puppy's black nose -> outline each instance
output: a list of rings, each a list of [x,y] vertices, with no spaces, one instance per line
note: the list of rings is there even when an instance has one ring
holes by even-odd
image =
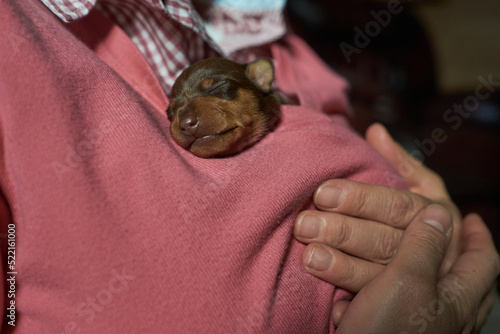
[[[189,135],[193,136],[195,133],[197,129],[199,122],[198,117],[193,114],[189,113],[180,119],[179,124],[180,131],[185,135]]]

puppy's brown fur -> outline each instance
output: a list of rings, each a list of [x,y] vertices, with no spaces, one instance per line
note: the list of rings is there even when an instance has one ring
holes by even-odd
[[[171,93],[171,101],[167,111],[168,117],[171,122],[170,128],[173,139],[181,146],[197,156],[205,158],[234,155],[259,141],[263,136],[272,130],[280,117],[280,96],[270,88],[275,77],[272,62],[264,59],[259,59],[248,64],[239,64],[223,58],[209,58],[196,63],[184,70],[174,84]]]

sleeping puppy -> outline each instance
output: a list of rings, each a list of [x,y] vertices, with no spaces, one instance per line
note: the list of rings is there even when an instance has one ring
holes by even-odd
[[[202,158],[221,157],[233,155],[245,149],[254,144],[273,129],[279,121],[281,98],[271,87],[274,79],[274,71],[272,63],[265,59],[259,59],[248,64],[239,64],[223,58],[210,58],[198,62],[184,70],[175,82],[172,88],[169,106],[167,110],[168,118],[171,122],[170,131],[175,142],[195,155]]]

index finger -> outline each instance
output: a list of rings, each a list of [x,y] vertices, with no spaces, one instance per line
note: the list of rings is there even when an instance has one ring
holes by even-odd
[[[410,192],[383,186],[366,184],[354,181],[342,179],[333,179],[322,184],[315,193],[314,198],[314,203],[320,210],[339,213],[355,217],[372,220],[399,228],[405,228],[411,220],[416,214],[431,203],[429,200],[421,196]]]

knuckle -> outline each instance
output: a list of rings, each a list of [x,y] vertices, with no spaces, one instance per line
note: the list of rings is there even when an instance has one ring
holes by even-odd
[[[357,271],[353,262],[349,261],[347,261],[343,266],[342,270],[337,272],[339,276],[338,275],[339,282],[352,282],[354,281],[356,277]]]
[[[453,281],[454,293],[455,293],[453,302],[454,302],[460,319],[464,319],[468,323],[469,327],[473,328],[477,317],[478,307],[473,301],[476,298],[471,298],[470,291],[469,293],[465,287],[470,286],[470,282],[464,279],[459,276],[456,276]],[[473,293],[477,293],[475,289]]]
[[[351,190],[351,194],[349,194],[343,204],[343,210],[348,211],[350,215],[358,217],[363,215],[364,210],[366,203],[370,203],[369,197],[369,193],[363,188],[355,190],[355,192]]]
[[[438,174],[432,171],[430,171],[425,178],[422,179],[422,186],[424,189],[428,189],[432,191],[429,193],[429,196],[436,197],[436,196],[441,197],[445,197],[443,198],[449,199],[449,194],[448,194],[446,189],[446,185],[442,177]]]
[[[364,188],[366,188],[365,184],[359,183],[355,181],[339,179],[335,180],[330,180],[328,185],[338,187],[344,191],[344,197],[342,201],[337,208],[337,211],[341,213],[347,213],[352,216],[358,216],[362,213],[367,202],[368,202],[370,193]]]
[[[436,172],[428,167],[424,164],[423,163],[421,164],[422,168],[424,174],[427,179],[434,178],[435,180],[440,179],[441,179],[440,175]]]
[[[412,235],[412,240],[419,248],[423,252],[421,257],[422,261],[429,260],[438,261],[438,259],[444,257],[445,248],[445,236],[434,232],[430,230],[422,230],[417,232]]]
[[[405,192],[400,192],[397,190],[393,190],[392,195],[389,202],[387,215],[390,223],[397,226],[406,226],[413,217],[415,213],[415,205],[413,199],[409,193]]]
[[[445,183],[442,177],[438,174],[432,171],[429,178],[431,182],[440,187],[445,187]]]
[[[328,229],[328,232],[326,236],[326,240],[329,245],[336,248],[343,249],[346,244],[350,241],[353,231],[351,224],[349,224],[348,217],[341,215],[335,215],[335,222],[332,229]]]
[[[395,254],[399,246],[400,240],[400,235],[397,230],[393,229],[388,230],[390,231],[384,231],[383,235],[379,236],[377,239],[375,252],[374,257],[374,261],[381,263],[389,263]]]

